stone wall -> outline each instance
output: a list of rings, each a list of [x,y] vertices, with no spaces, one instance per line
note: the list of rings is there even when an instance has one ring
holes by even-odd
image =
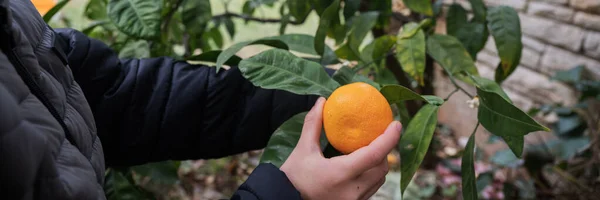
[[[581,64],[585,65],[588,71],[587,75],[596,79],[600,79],[600,0],[483,0],[489,6],[506,5],[515,8],[519,13],[523,36],[522,40],[524,48],[520,65],[516,71],[504,82],[502,86],[517,106],[526,111],[531,108],[546,104],[560,103],[570,105],[577,102],[575,91],[563,84],[551,81],[549,77],[557,71],[568,69]],[[472,131],[477,112],[466,104],[468,97],[457,93],[446,105],[442,106],[439,115],[439,122],[448,125],[459,135],[463,137],[468,136]],[[493,40],[490,36],[485,47],[477,56],[476,64],[482,76],[493,79],[495,66],[500,62]],[[435,88],[438,96],[446,97],[454,88],[447,78],[445,78],[439,67],[437,67]],[[528,143],[542,141],[553,134],[547,133],[532,133],[525,138]],[[477,141],[480,147],[484,144],[489,147],[485,142],[488,134],[484,129],[479,129]],[[467,0],[444,0],[445,9],[454,2],[460,3],[466,9],[470,11],[470,6]],[[543,123],[550,124],[557,119],[553,116],[538,119]],[[445,32],[445,22],[440,18],[438,32]],[[474,95],[474,88],[469,88]]]

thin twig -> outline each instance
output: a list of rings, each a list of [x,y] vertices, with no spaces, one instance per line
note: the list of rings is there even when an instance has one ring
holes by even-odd
[[[450,77],[450,79],[453,85],[464,93],[472,99],[474,96],[472,95],[456,83],[456,82],[453,77]]]
[[[455,90],[450,93],[444,100],[444,101],[448,101],[449,98],[454,94],[459,91],[459,88],[457,87],[456,86]]]
[[[162,29],[164,32],[167,27],[168,29],[171,20],[176,11],[179,7],[183,1],[184,0],[178,0],[171,8],[168,12],[165,18],[165,20],[162,27]]]
[[[280,23],[284,20],[280,19],[263,19],[241,14],[227,12],[227,13],[222,14],[213,16],[212,18],[215,19],[231,17],[239,18],[243,19],[247,21],[254,21],[264,23]],[[303,23],[303,21],[290,21],[287,23],[291,24],[298,25]]]

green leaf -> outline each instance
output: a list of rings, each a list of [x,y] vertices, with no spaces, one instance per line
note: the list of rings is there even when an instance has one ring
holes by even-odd
[[[582,79],[582,75],[586,68],[582,65],[580,65],[575,67],[568,70],[557,71],[555,74],[551,79],[561,81],[567,83],[577,83],[581,81]]]
[[[345,19],[349,19],[354,16],[357,11],[359,10],[361,2],[361,0],[348,0],[344,1],[344,8],[343,12],[344,16]]]
[[[359,82],[363,82],[371,85],[379,90],[380,89],[380,85],[371,80],[366,77],[359,74],[357,74],[350,68],[346,66],[344,66],[339,69],[333,74],[332,78],[336,81],[341,85],[345,85],[350,83]]]
[[[248,41],[237,43],[226,49],[218,56],[216,64],[216,71],[218,72],[224,63],[230,59],[233,56],[240,50],[244,47],[250,45],[255,45],[259,44],[271,46],[277,48],[288,49],[288,46],[283,42],[279,40],[273,39],[257,39],[259,40]]]
[[[489,34],[485,25],[485,24],[477,22],[471,22],[462,25],[457,31],[455,36],[463,45],[469,53],[472,59],[476,61],[476,56],[479,51],[483,49],[488,38]]]
[[[480,100],[480,105],[478,111],[478,119],[480,122],[487,130],[496,135],[501,136],[518,157],[522,155],[523,136],[530,132],[539,131],[549,131],[551,130],[538,123],[525,113],[506,100],[500,95],[494,92],[489,92],[477,87],[477,93]]]
[[[210,0],[184,0],[184,1],[181,7],[181,16],[182,22],[186,29],[187,30],[193,33],[201,33],[205,28],[208,23],[212,17],[212,12],[211,7]]]
[[[424,85],[424,75],[426,55],[426,48],[425,35],[423,31],[419,29],[413,36],[409,38],[405,38],[399,37],[396,48],[396,57],[400,63],[404,71],[413,78],[421,85]],[[409,23],[404,25],[403,32],[398,35],[400,35],[418,26],[418,24],[414,23]]]
[[[47,12],[46,13],[43,17],[44,21],[47,23],[51,20],[53,16],[65,6],[69,1],[70,0],[63,0],[59,2]]]
[[[421,108],[410,122],[401,137],[399,147],[402,161],[401,164],[401,191],[403,194],[414,174],[419,167],[428,149],[437,125],[437,112],[439,108],[438,106],[427,104]]]
[[[412,37],[420,30],[423,30],[421,29],[428,26],[431,24],[431,20],[429,19],[424,19],[417,25],[419,26],[404,26],[402,31],[399,33],[398,38],[399,39],[404,39]],[[416,23],[414,22],[408,22],[411,23]]]
[[[461,163],[462,181],[462,189],[463,199],[468,200],[474,200],[478,199],[478,195],[476,181],[474,165],[475,133],[473,133],[470,137],[465,148]]]
[[[245,2],[242,8],[242,13],[247,14],[245,15],[251,16],[253,15],[257,6],[255,5],[256,3],[254,1],[250,0]]]
[[[351,31],[348,40],[348,46],[356,55],[360,55],[359,47],[363,41],[366,36],[371,30],[375,25],[377,21],[376,20],[380,13],[372,11],[371,12],[361,13],[362,14],[353,18]]]
[[[287,51],[279,49],[270,49],[250,58],[240,61],[239,68],[243,76],[257,86],[268,89],[276,89],[285,90],[297,94],[303,95],[312,94],[327,97],[340,85],[331,78],[320,64],[300,58]]]
[[[468,23],[467,16],[467,11],[459,4],[452,4],[449,8],[447,16],[446,31],[448,35],[457,36],[457,32],[461,27],[463,25]]]
[[[482,77],[476,76],[471,76],[472,79],[476,86],[481,89],[485,91],[495,93],[501,96],[503,99],[512,104],[512,101],[504,91],[501,87],[500,85],[493,81]]]
[[[157,1],[137,0],[110,0],[108,6],[108,15],[110,19],[117,27],[121,31],[132,37],[147,39],[154,39],[160,37],[160,30],[162,2]]]
[[[332,26],[334,21],[339,19],[339,10],[340,0],[336,0],[330,4],[325,10],[321,16],[319,23],[319,24],[315,37],[314,44],[315,50],[318,54],[319,55],[323,55],[325,47],[325,41],[328,29]]]
[[[443,100],[441,97],[430,95],[422,95],[422,98],[426,100],[425,101],[429,103],[429,104],[441,106],[444,102],[444,98]]]
[[[458,78],[463,81],[467,83],[471,83],[471,80],[465,74],[478,75],[478,72],[472,59],[469,54],[459,41],[455,38],[451,36],[445,35],[434,34],[427,39],[427,53],[435,60],[452,76]]]
[[[487,13],[486,7],[482,0],[469,0],[474,14],[474,21],[479,22],[485,22],[486,20],[486,11]]]
[[[333,0],[310,0],[311,4],[314,8],[318,15],[322,17],[322,15],[328,6],[329,6],[335,1]]]
[[[230,18],[224,18],[223,22],[225,26],[228,33],[233,40],[234,37],[236,32],[236,28],[234,23],[232,19]]]
[[[84,34],[89,36],[90,34],[96,27],[101,26],[110,22],[106,21],[99,21],[97,22],[93,22],[87,27],[81,30],[83,31],[80,31]]]
[[[396,42],[396,38],[392,35],[385,35],[377,38],[373,41],[373,50],[371,54],[372,60],[378,60],[385,59],[385,58]],[[364,49],[363,50],[363,55],[366,53]],[[365,56],[369,56],[368,54]]]
[[[140,41],[129,43],[119,52],[119,58],[146,58],[150,57],[150,48],[148,42],[144,41],[145,40],[140,40]]]
[[[192,56],[190,57],[186,59],[192,61],[197,61],[212,62],[216,63],[218,56],[223,52],[219,50],[216,50],[212,51],[204,52],[198,55],[197,55]],[[228,59],[224,64],[229,65],[231,66],[238,65],[241,60],[243,60],[239,57],[234,55]]]
[[[516,68],[520,62],[522,50],[521,32],[521,28],[518,13],[513,8],[506,6],[499,6],[495,7],[492,7],[487,14],[488,27],[495,42],[501,62],[501,69],[497,69],[497,73],[501,74],[497,76],[496,81],[501,82],[507,78]]]
[[[135,172],[137,176],[138,175],[144,177],[148,177],[154,182],[168,185],[172,185],[179,181],[178,172],[178,166],[176,162],[170,161],[164,161],[162,162],[158,162],[141,165],[131,167],[131,170]]]
[[[403,0],[405,5],[411,10],[419,13],[424,14],[428,16],[432,16],[433,14],[432,6],[431,1],[427,0]]]
[[[260,160],[261,163],[271,163],[276,166],[279,167],[285,162],[295,147],[298,142],[301,135],[302,129],[307,112],[302,112],[292,117],[285,122],[274,132],[265,148],[262,156]],[[327,144],[326,138],[322,133],[320,141],[322,147],[324,143]]]
[[[397,108],[397,114],[402,125],[408,125],[411,120],[411,117],[406,107],[406,103],[404,102],[397,102],[395,104]],[[396,120],[398,120],[397,118]]]
[[[302,22],[305,20],[312,10],[312,8],[310,2],[306,0],[287,0],[287,2],[289,9],[290,14],[294,17],[296,21]]]
[[[126,174],[111,168],[109,168],[106,173],[104,191],[108,200],[131,200],[148,199],[153,197],[154,195],[146,191],[135,185],[131,178],[131,173]]]
[[[86,7],[86,8],[84,12],[87,17],[92,20],[103,20],[107,18],[107,1],[105,0],[90,0]]]
[[[335,50],[335,53],[337,57],[349,60],[361,60],[361,59],[359,55],[361,54],[355,54],[355,52],[351,50],[348,44],[347,43]]]
[[[386,85],[381,88],[380,92],[384,95],[390,104],[402,102],[408,100],[421,100],[426,102],[430,104],[440,106],[444,101],[440,98],[435,96],[425,95],[422,96],[403,86],[399,85]]]

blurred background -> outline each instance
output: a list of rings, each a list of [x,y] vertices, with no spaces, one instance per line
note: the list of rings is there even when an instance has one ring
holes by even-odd
[[[597,199],[600,192],[600,148],[598,144],[600,111],[600,0],[484,0],[487,5],[507,5],[518,11],[523,35],[522,39],[523,47],[520,67],[501,85],[517,106],[545,125],[552,128],[552,133],[531,133],[525,137],[526,151],[523,159],[516,158],[498,136],[492,135],[483,128],[477,130],[475,171],[477,175],[477,188],[484,199]],[[150,194],[146,198],[171,199],[211,199],[228,198],[247,177],[259,162],[261,150],[220,159],[176,162],[158,164],[142,168],[134,183]],[[438,127],[428,154],[405,194],[405,199],[460,199],[460,159],[477,117],[477,110],[470,108],[467,101],[472,100],[462,93],[458,93],[440,109]],[[202,53],[198,48],[189,52],[185,46],[175,46],[165,52],[153,52],[152,45],[125,37],[106,21],[106,0],[69,0],[64,7],[48,21],[53,28],[68,27],[78,29],[93,37],[106,42],[119,52],[121,57],[147,57],[165,55],[181,58]],[[207,46],[200,49],[222,49],[236,43],[280,34],[281,24],[247,21],[241,18],[222,21],[226,26],[215,25],[216,20],[205,26]],[[391,169],[386,183],[372,199],[399,199],[399,157],[396,151],[387,156]],[[499,60],[491,35],[483,50],[477,54],[476,64],[481,75],[493,79],[495,68]],[[246,13],[247,4],[258,0],[210,0],[210,15],[215,16],[227,13]],[[315,35],[320,20],[316,12],[311,12],[302,24],[289,24],[282,32]],[[431,88],[436,96],[446,96],[455,89],[440,67],[436,67]],[[262,19],[281,19],[282,1],[272,0],[268,6],[258,6],[252,11],[254,17]],[[471,9],[467,0],[436,0],[443,16],[451,3],[460,3],[469,13]],[[43,16],[59,2],[52,0],[32,0]],[[263,46],[250,46],[242,49],[237,55],[245,59],[269,47]],[[392,11],[409,16],[410,12],[400,0],[392,0]],[[383,31],[394,36],[402,24],[397,18],[391,18],[389,26]],[[445,33],[446,21],[442,16],[436,24],[436,32]],[[174,32],[169,37],[186,40],[190,35]],[[362,44],[371,43],[373,36],[370,32]],[[474,94],[476,89],[467,85],[461,86]],[[336,46],[335,41],[327,40],[329,46]]]

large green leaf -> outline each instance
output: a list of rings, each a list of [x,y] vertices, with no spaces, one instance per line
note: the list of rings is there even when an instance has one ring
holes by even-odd
[[[303,22],[310,13],[312,9],[310,2],[306,0],[287,0],[287,2],[289,9],[290,14],[294,17],[296,21]]]
[[[477,88],[477,93],[480,100],[480,105],[478,111],[478,119],[484,128],[494,134],[502,137],[509,146],[518,157],[522,156],[523,136],[531,132],[538,131],[550,131],[548,128],[541,125],[524,112],[520,110],[496,92],[490,92],[480,88]]]
[[[447,16],[446,31],[448,35],[456,36],[457,31],[459,30],[461,26],[467,23],[468,23],[467,16],[467,11],[459,4],[452,4],[449,8]]]
[[[417,81],[420,85],[424,85],[424,76],[426,52],[425,47],[426,47],[425,36],[424,32],[422,30],[418,30],[412,37],[407,38],[399,37],[397,41],[396,52],[396,57],[400,63],[404,71]],[[409,23],[404,25],[403,32],[400,33],[399,36],[403,34],[405,31],[409,31],[414,28],[418,27],[419,25],[415,23]]]
[[[161,10],[162,2],[158,1],[138,0],[110,0],[108,7],[108,15],[110,19],[117,27],[121,31],[132,37],[147,39],[154,39],[160,36]]]
[[[489,92],[495,93],[499,95],[504,99],[510,103],[512,104],[512,101],[504,91],[501,87],[500,85],[493,81],[482,77],[476,76],[471,76],[472,79],[476,86],[480,89]]]
[[[433,105],[440,105],[444,102],[441,98],[433,96],[422,96],[403,86],[399,85],[384,85],[380,91],[390,104],[402,102],[408,100],[421,100]]]
[[[250,58],[240,62],[239,68],[243,76],[252,82],[256,86],[269,89],[276,89],[285,90],[294,93],[303,95],[312,94],[327,97],[340,85],[331,78],[320,64],[300,58],[287,51],[279,49],[270,49]]]
[[[183,4],[181,7],[182,11],[181,12],[181,16],[182,22],[188,31],[196,33],[203,31],[208,23],[211,19],[212,15],[210,0],[184,0]]]
[[[344,16],[345,19],[349,19],[354,16],[357,11],[359,10],[361,2],[361,0],[345,0],[344,3],[344,8],[343,12]]]
[[[404,133],[402,134],[399,145],[400,153],[402,161],[401,164],[401,192],[403,193],[411,180],[414,174],[419,167],[424,157],[427,152],[435,130],[437,125],[437,112],[439,108],[438,106],[427,104],[421,108],[410,122]]]
[[[462,181],[462,189],[463,199],[468,200],[474,200],[478,199],[478,195],[476,181],[474,165],[474,154],[475,144],[474,146],[475,138],[475,131],[470,137],[465,148],[461,163]]]
[[[336,0],[330,4],[325,10],[321,16],[319,23],[319,24],[315,37],[314,43],[315,51],[321,56],[324,52],[325,46],[325,41],[327,34],[328,29],[333,25],[335,20],[339,20],[339,9],[340,1]]]
[[[341,85],[345,85],[351,83],[358,82],[362,82],[367,83],[371,85],[379,90],[380,89],[380,85],[372,80],[366,77],[356,73],[354,70],[346,66],[344,66],[339,69],[333,74],[332,78],[336,81]]]
[[[501,62],[499,68],[496,72],[496,81],[501,82],[507,78],[516,68],[520,62],[522,50],[521,32],[521,28],[518,13],[513,8],[506,6],[498,6],[490,9],[487,15],[488,27],[495,42]]]
[[[240,50],[246,46],[251,45],[256,45],[260,44],[270,46],[277,48],[288,49],[289,47],[283,42],[277,39],[257,39],[259,40],[246,41],[238,43],[237,43],[226,49],[222,51],[222,53],[218,56],[216,64],[216,71],[218,72],[224,63],[230,59],[233,56]]]
[[[471,22],[462,25],[457,31],[455,36],[463,45],[469,53],[472,59],[476,61],[476,56],[479,51],[483,49],[488,38],[489,33],[484,23],[477,22]]]
[[[487,11],[485,5],[482,0],[469,0],[474,14],[474,19],[473,21],[481,22],[485,22],[486,20],[486,13]]]
[[[403,0],[405,5],[411,10],[416,12],[424,14],[428,16],[432,16],[433,15],[433,11],[431,1],[427,0]]]
[[[434,59],[452,76],[460,79],[465,82],[472,83],[466,75],[468,74],[473,75],[478,75],[478,72],[472,59],[469,54],[459,41],[455,38],[451,36],[445,35],[434,34],[427,39],[427,53]]]
[[[360,55],[359,47],[363,41],[366,36],[376,24],[379,13],[374,11],[362,13],[360,15],[353,18],[351,31],[348,40],[348,46],[356,55]]]
[[[44,14],[43,18],[46,23],[50,21],[54,15],[64,7],[70,0],[63,0],[55,4],[50,10]]]
[[[373,49],[371,54],[372,60],[380,60],[385,59],[388,53],[392,48],[396,42],[398,40],[392,35],[386,35],[376,38],[373,42]],[[365,48],[363,48],[363,55],[368,56],[370,55],[365,52]]]
[[[124,48],[119,51],[119,58],[146,58],[150,57],[150,48],[148,42],[147,42],[143,40],[139,40],[141,41],[131,42],[124,46]]]
[[[303,125],[307,112],[303,112],[298,114],[297,114],[285,122],[274,132],[265,148],[262,156],[260,160],[261,163],[271,163],[276,166],[279,167],[285,162],[295,147],[298,142],[301,135]],[[327,143],[326,136],[325,138],[323,133],[321,136],[320,143],[321,146],[325,146]]]

